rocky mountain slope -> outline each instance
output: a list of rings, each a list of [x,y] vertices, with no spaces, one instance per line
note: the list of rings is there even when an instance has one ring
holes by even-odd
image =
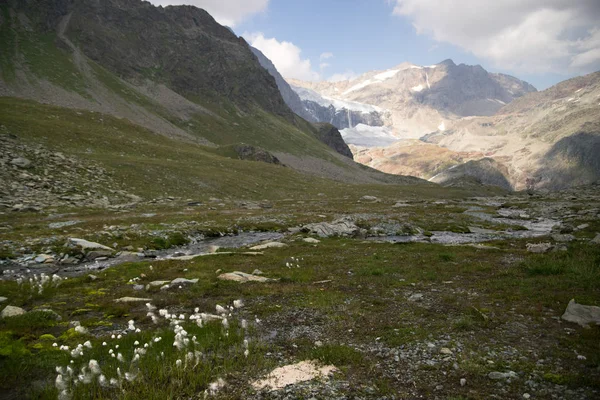
[[[527,179],[534,179],[539,187],[558,189],[574,185],[590,183],[600,179],[600,170],[597,160],[600,126],[600,71],[585,76],[567,80],[541,92],[531,93],[516,100],[499,110],[496,115],[488,117],[460,119],[449,124],[445,132],[439,132],[426,136],[424,140],[454,151],[479,151],[501,163],[507,167],[507,177],[515,188],[524,188]]]
[[[76,110],[85,110],[126,120],[160,135],[187,143],[223,149],[208,152],[234,158],[240,156],[229,149],[247,146],[263,150],[286,166],[313,175],[341,180],[401,182],[402,178],[388,177],[353,163],[338,131],[332,128],[323,133],[322,126],[315,126],[293,114],[280,92],[276,78],[263,67],[249,45],[230,30],[220,25],[205,11],[192,7],[157,7],[140,0],[85,0],[23,1],[10,0],[0,4],[0,38],[3,50],[0,54],[0,96],[6,99],[1,106],[6,110],[23,105],[15,98],[22,98]],[[71,146],[68,140],[59,151],[68,151]],[[21,136],[19,129],[11,129],[11,134]],[[90,123],[90,130],[96,129],[95,120]],[[46,109],[32,104],[29,109]],[[198,157],[206,157],[206,152],[199,152]],[[24,126],[32,126],[29,119]],[[405,182],[417,182],[411,178]]]

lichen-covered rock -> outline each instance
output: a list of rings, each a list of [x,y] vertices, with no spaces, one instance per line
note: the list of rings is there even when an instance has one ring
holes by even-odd
[[[5,318],[17,316],[25,314],[26,312],[25,310],[19,307],[12,306],[8,305],[0,313],[0,318]]]
[[[573,298],[569,303],[564,313],[561,318],[566,321],[576,323],[582,326],[587,327],[591,324],[600,325],[600,307],[594,306],[589,306],[577,304]]]

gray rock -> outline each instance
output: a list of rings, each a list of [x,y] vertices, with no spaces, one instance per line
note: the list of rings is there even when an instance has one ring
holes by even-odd
[[[6,297],[4,297],[0,296],[0,303],[2,303],[8,300]]]
[[[574,236],[570,234],[554,234],[553,236],[552,234],[552,239],[556,242],[570,242],[575,240],[575,236]]]
[[[411,295],[408,299],[409,301],[416,302],[421,301],[423,299],[424,295],[419,293],[418,293]]]
[[[360,201],[373,202],[377,202],[380,200],[377,197],[373,196],[366,195],[362,197],[361,197]]]
[[[593,324],[600,325],[600,307],[594,306],[588,306],[577,304],[573,298],[569,303],[564,313],[561,318],[566,321],[576,323],[584,327],[588,327],[590,323]]]
[[[488,377],[493,380],[502,380],[514,378],[518,377],[518,376],[515,372],[511,371],[504,373],[495,371],[488,373]]]
[[[45,254],[40,254],[33,260],[36,262],[41,264],[42,263],[51,263],[55,261],[53,256]]]
[[[72,226],[81,222],[82,221],[67,221],[63,222],[59,222],[51,223],[47,226],[51,229],[59,229],[65,227]]]
[[[360,232],[360,228],[355,225],[349,218],[343,218],[329,223],[325,222],[310,224],[308,224],[303,227],[303,231],[322,237],[343,236],[356,236]]]
[[[600,234],[597,234],[595,238],[590,240],[589,244],[595,244],[600,245]]]
[[[192,279],[180,278],[176,278],[170,283],[173,285],[191,284],[195,284],[198,283],[199,279]]]
[[[19,307],[12,306],[8,305],[0,313],[0,318],[4,318],[17,316],[25,314],[26,312],[25,310]]]
[[[149,298],[124,297],[121,298],[117,299],[116,298],[115,302],[120,303],[126,303],[145,302],[149,302],[153,300]]]
[[[137,291],[141,291],[144,290],[144,285],[134,285],[133,288],[133,290]]]
[[[69,238],[68,243],[73,246],[81,248],[83,250],[107,250],[112,252],[114,250],[109,247],[95,242],[88,241],[83,239],[75,238]]]
[[[160,280],[162,281],[155,281],[148,283],[149,287],[161,287],[170,283],[170,281],[164,281]]]
[[[277,242],[269,242],[267,243],[255,246],[250,248],[250,250],[254,250],[254,251],[267,249],[272,248],[282,248],[287,247],[287,245],[283,243]]]
[[[26,168],[30,166],[31,165],[31,161],[23,157],[19,157],[12,160],[11,160],[10,164],[13,165],[14,165],[20,168]]]
[[[242,283],[251,282],[262,282],[262,283],[266,282],[271,281],[271,279],[264,277],[253,275],[237,271],[235,272],[222,274],[218,276],[218,279],[238,282]]]
[[[316,239],[312,238],[304,238],[303,241],[307,243],[313,244],[317,244],[321,242],[320,241]]]
[[[532,253],[541,254],[549,252],[552,248],[552,244],[548,243],[538,243],[532,244],[534,243],[529,243],[525,246],[527,246],[527,251]]]
[[[93,250],[86,253],[86,258],[91,261],[98,259],[103,258],[111,257],[113,255],[113,251],[105,250]]]

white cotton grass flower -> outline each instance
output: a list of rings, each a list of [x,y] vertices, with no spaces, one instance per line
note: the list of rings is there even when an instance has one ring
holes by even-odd
[[[248,328],[248,324],[246,320],[244,318],[241,322],[242,329],[244,329],[244,330]]]
[[[222,378],[219,378],[218,380],[209,384],[209,388],[207,390],[208,394],[212,395],[216,395],[221,389],[225,387],[226,383]]]
[[[109,382],[110,386],[116,387],[117,385],[118,387],[118,380],[115,378],[111,378]]]
[[[216,312],[219,314],[226,314],[227,312],[227,310],[223,307],[222,306],[217,304],[216,307]]]
[[[123,336],[119,334],[118,336],[117,334],[117,338],[119,341],[122,337]]]
[[[53,343],[52,346],[53,347],[58,347],[58,344],[57,343]]]
[[[69,391],[66,389],[62,391],[59,394],[57,399],[60,400],[69,400],[71,399],[71,395]]]
[[[164,309],[160,309],[159,311],[159,315],[164,317],[168,314],[168,310]]]
[[[55,382],[55,386],[58,391],[62,391],[67,389],[67,382],[64,380],[63,375],[59,374],[60,375],[57,375]]]
[[[250,350],[246,349],[243,354],[245,354],[243,355],[247,358],[249,355],[249,351]]]
[[[92,348],[92,345],[90,341],[89,340],[87,341],[82,345],[90,349]]]
[[[194,309],[194,311],[196,314],[199,313],[200,309],[201,308],[197,307]]]
[[[140,344],[139,341],[136,340],[134,343],[135,346],[138,346]]]
[[[136,328],[135,333],[141,333],[141,329],[140,328]]]
[[[120,345],[115,345],[115,349],[119,349]]]
[[[111,339],[115,339],[116,337],[116,336],[114,333],[112,336],[111,334]]]
[[[151,311],[151,312],[156,310],[158,308],[156,307],[150,303],[147,303],[145,304],[148,310]]]
[[[239,299],[240,300],[234,300],[233,305],[236,309],[242,308],[244,305],[244,304],[243,300]]]
[[[225,318],[222,320],[222,324],[225,329],[229,329],[229,323],[227,318]]]
[[[122,362],[126,361],[125,360],[123,356],[122,353],[118,353],[117,358],[118,361]]]
[[[102,345],[103,346],[107,346],[107,342],[103,342]]]
[[[114,352],[114,350],[113,349],[109,349],[109,354],[113,354]]]
[[[106,387],[108,386],[108,382],[106,377],[104,375],[100,375],[98,378],[98,384],[102,387]]]
[[[95,375],[99,375],[101,374],[101,370],[98,362],[94,359],[90,359],[89,363],[88,364],[88,368],[90,369],[91,373]]]
[[[177,359],[179,360],[176,360],[176,365],[179,369],[180,368],[182,364],[182,360],[181,359]]]
[[[127,372],[125,374],[125,379],[129,382],[134,382],[137,377],[137,373],[135,374]]]

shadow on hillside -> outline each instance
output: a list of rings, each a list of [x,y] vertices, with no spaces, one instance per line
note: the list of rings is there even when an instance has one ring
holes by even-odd
[[[546,155],[543,164],[537,175],[542,179],[541,184],[542,187],[554,190],[580,185],[588,184],[596,182],[600,182],[600,131],[594,132],[580,132],[562,139],[558,141]]]

